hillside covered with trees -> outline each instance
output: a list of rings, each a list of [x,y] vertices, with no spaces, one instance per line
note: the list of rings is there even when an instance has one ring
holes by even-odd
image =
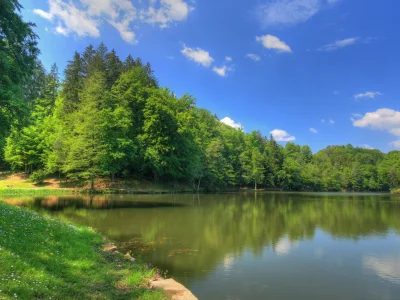
[[[195,189],[217,189],[233,186],[273,187],[297,191],[340,191],[344,190],[365,191],[389,190],[400,186],[400,151],[395,151],[385,154],[377,150],[355,148],[351,145],[343,146],[330,146],[314,155],[308,145],[300,146],[290,142],[283,146],[279,144],[271,137],[267,138],[258,131],[249,133],[227,126],[208,110],[196,107],[196,99],[189,95],[178,97],[167,88],[160,86],[150,64],[133,57],[120,58],[114,50],[109,50],[103,43],[96,49],[90,44],[83,53],[76,52],[65,69],[62,83],[56,64],[47,72],[38,58],[37,37],[34,33],[32,24],[23,22],[18,13],[20,7],[17,1],[6,1],[0,8],[0,166],[3,170],[23,170],[27,173],[56,175],[74,179],[86,179],[93,183],[94,179],[99,177],[148,179],[169,182],[181,182],[192,184]]]

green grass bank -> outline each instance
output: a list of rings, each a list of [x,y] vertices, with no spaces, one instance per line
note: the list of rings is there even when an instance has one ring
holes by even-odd
[[[144,263],[139,261],[131,262],[127,260],[120,254],[113,254],[101,251],[105,243],[105,238],[88,228],[78,226],[24,209],[0,202],[0,299],[128,299],[166,299],[163,291],[149,289],[147,280],[154,276],[155,270],[151,269]]]

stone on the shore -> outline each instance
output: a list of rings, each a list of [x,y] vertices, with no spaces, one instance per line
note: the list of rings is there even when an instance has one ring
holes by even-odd
[[[124,258],[125,258],[130,261],[133,262],[135,262],[136,259],[132,257],[128,252],[125,256],[124,254]]]
[[[112,252],[112,253],[117,251],[117,247],[116,245],[112,243],[110,243],[106,244],[103,248],[103,251],[106,252]]]
[[[197,297],[196,297],[185,287],[183,285],[172,279],[158,279],[160,280],[152,281],[150,283],[152,288],[161,289],[163,289],[172,300],[197,300]]]

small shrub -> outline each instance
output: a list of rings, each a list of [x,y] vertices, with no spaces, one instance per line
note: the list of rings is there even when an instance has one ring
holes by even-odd
[[[30,181],[36,184],[44,183],[43,182],[46,176],[46,172],[43,170],[39,170],[34,172],[33,172],[30,177]]]
[[[391,189],[391,193],[394,194],[400,194],[400,188],[393,188],[395,189]]]

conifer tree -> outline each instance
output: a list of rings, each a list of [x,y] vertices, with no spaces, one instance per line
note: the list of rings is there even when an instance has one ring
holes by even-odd
[[[106,79],[104,74],[99,72],[95,72],[86,80],[83,91],[81,95],[81,102],[76,112],[71,116],[72,126],[71,132],[68,139],[69,149],[65,164],[62,170],[72,178],[84,178],[89,180],[91,189],[94,189],[94,180],[104,173],[101,167],[102,162],[101,159],[104,155],[104,145],[102,142],[101,118],[99,118],[100,112],[100,108],[104,99],[106,84]]]
[[[111,52],[106,54],[105,60],[107,77],[107,85],[110,89],[117,80],[121,74],[123,70],[123,65],[121,61],[117,55],[114,49]]]
[[[83,61],[80,54],[76,51],[74,54],[73,60],[68,62],[65,71],[65,78],[62,86],[63,86],[62,92],[64,100],[63,103],[63,109],[65,113],[70,113],[74,111],[78,106],[80,102],[80,93],[82,92],[84,80],[83,73]]]

